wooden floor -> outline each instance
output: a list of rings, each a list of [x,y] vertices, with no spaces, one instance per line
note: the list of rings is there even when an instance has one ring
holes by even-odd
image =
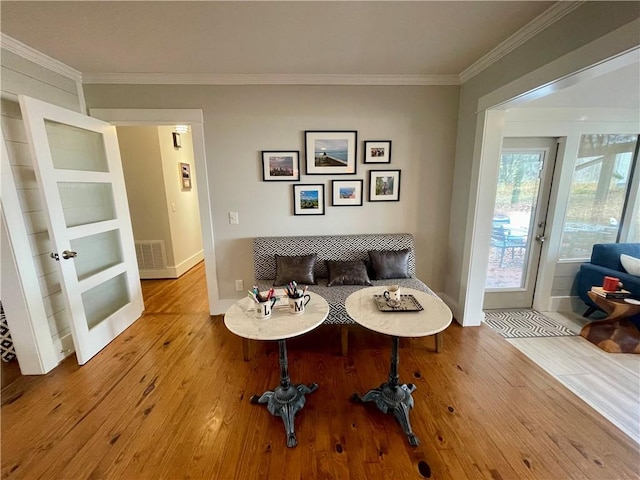
[[[411,421],[422,445],[410,448],[395,418],[379,412],[373,404],[359,405],[348,402],[352,392],[362,393],[386,380],[390,350],[389,338],[355,327],[351,331],[349,356],[341,358],[339,330],[328,325],[289,342],[290,375],[295,383],[319,383],[319,390],[307,396],[305,408],[296,416],[297,448],[287,449],[282,421],[270,415],[264,406],[251,404],[248,397],[274,387],[278,384],[278,355],[273,343],[260,343],[252,361],[242,362],[240,339],[226,330],[221,317],[209,318],[202,264],[176,281],[146,281],[143,285],[146,309],[144,316],[82,368],[71,357],[47,376],[22,377],[2,392],[1,478],[50,479],[148,478],[237,479],[387,479],[422,478],[455,479],[615,479],[640,478],[638,445],[488,327],[462,328],[455,324],[445,331],[443,352],[432,353],[433,339],[408,339],[400,344],[400,380],[416,383]]]

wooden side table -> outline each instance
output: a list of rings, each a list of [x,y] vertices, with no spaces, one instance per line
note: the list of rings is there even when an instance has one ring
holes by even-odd
[[[619,299],[611,299],[603,297],[592,292],[588,292],[588,296],[594,303],[608,314],[607,318],[589,323],[582,328],[580,335],[600,348],[610,353],[640,353],[640,331],[628,318],[640,313],[640,305],[629,303]]]

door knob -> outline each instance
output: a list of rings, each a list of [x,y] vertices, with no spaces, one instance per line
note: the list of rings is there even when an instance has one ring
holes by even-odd
[[[64,259],[68,259],[77,257],[77,252],[73,251],[66,250],[62,252],[62,256]]]

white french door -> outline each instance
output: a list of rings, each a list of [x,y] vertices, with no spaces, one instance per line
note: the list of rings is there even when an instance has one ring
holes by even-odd
[[[47,212],[52,255],[58,262],[61,287],[69,313],[70,325],[78,362],[83,365],[112,340],[140,317],[143,310],[142,296],[128,205],[115,127],[102,121],[25,96],[20,96],[19,100],[32,153],[37,180]]]
[[[550,193],[557,146],[557,141],[553,138],[504,138],[501,155],[492,228],[490,256],[485,288],[483,309],[514,308],[532,308],[536,280],[544,238],[547,211]]]

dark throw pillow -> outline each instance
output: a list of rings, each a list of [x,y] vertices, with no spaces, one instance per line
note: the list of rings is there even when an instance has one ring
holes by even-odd
[[[364,285],[371,286],[372,284],[367,273],[367,270],[364,261],[360,260],[354,261],[334,261],[328,260],[326,261],[328,272],[328,282],[327,286],[354,285]]]
[[[369,251],[369,255],[374,273],[374,279],[380,280],[384,279],[405,278],[410,278],[408,271],[408,261],[410,249],[394,251]]]
[[[314,268],[317,255],[315,254],[300,256],[283,256],[275,255],[276,265],[276,277],[274,281],[274,286],[282,286],[294,281],[299,284],[308,285],[312,285],[316,284],[314,276]]]

